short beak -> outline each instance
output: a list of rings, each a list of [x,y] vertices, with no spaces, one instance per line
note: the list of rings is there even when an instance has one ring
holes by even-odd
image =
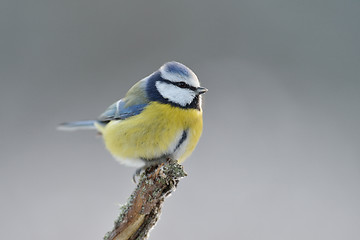
[[[199,94],[199,95],[204,93],[208,91],[209,90],[203,87],[199,87],[197,88],[196,89],[196,93]]]

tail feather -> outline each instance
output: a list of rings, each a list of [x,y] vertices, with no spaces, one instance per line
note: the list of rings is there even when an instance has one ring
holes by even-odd
[[[96,129],[95,124],[96,121],[92,120],[87,120],[89,121],[81,121],[69,122],[61,123],[57,128],[58,130],[69,131],[81,130]]]

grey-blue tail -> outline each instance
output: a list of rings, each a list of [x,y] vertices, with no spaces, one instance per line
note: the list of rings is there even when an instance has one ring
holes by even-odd
[[[95,124],[96,121],[92,120],[87,120],[89,121],[82,121],[68,122],[60,124],[57,129],[59,130],[70,131],[79,130],[96,129],[94,124]]]

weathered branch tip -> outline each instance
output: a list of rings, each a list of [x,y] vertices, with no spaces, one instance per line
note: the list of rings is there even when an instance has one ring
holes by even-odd
[[[150,231],[155,225],[160,216],[162,203],[164,202],[165,197],[172,193],[175,190],[180,179],[186,176],[186,174],[183,170],[183,167],[174,160],[169,159],[168,161],[157,166],[147,168],[141,176],[136,188],[125,205],[121,207],[121,211],[119,216],[114,225],[114,229],[105,235],[104,240],[134,240],[147,239]]]

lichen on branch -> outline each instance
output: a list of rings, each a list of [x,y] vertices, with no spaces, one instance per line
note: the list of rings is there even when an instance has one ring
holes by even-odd
[[[135,189],[125,205],[121,207],[121,211],[119,216],[114,225],[114,229],[106,234],[103,240],[124,240],[147,239],[150,231],[155,225],[160,216],[162,203],[164,202],[165,198],[175,190],[180,179],[186,176],[186,174],[183,170],[183,167],[174,160],[169,159],[165,162],[158,165],[147,168],[141,176]]]

